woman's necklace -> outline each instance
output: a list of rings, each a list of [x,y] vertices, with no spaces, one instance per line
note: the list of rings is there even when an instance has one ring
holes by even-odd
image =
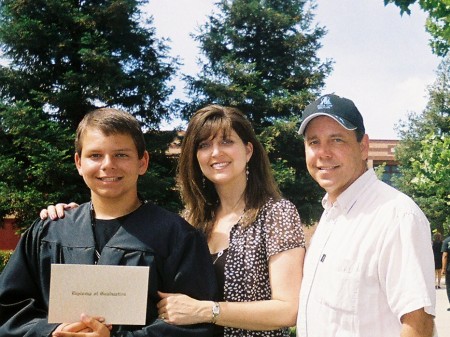
[[[233,207],[230,212],[231,213],[232,213],[236,210],[239,205],[241,201],[244,197],[244,193],[242,193],[242,194]],[[224,253],[224,252],[227,248],[220,250],[217,254],[216,258],[214,259],[213,264],[214,265],[218,260]],[[233,226],[239,223],[243,217],[246,211],[245,206],[237,221],[233,221]]]
[[[223,249],[219,251],[218,251],[217,255],[213,262],[213,266],[224,253],[228,248],[228,247]],[[246,210],[244,209],[242,213],[237,220],[234,225],[238,224],[240,222],[244,215]]]
[[[224,252],[224,250],[220,250],[217,254],[217,256],[213,262],[213,266],[217,261],[223,254]]]

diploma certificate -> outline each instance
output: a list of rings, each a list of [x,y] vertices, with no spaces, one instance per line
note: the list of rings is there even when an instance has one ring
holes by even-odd
[[[51,264],[51,275],[48,323],[69,323],[79,321],[81,313],[93,316],[103,316],[108,324],[139,325],[145,325],[146,317],[148,285],[149,279],[149,267],[66,264]]]

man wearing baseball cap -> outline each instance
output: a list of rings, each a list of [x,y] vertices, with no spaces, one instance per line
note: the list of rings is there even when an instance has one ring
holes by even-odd
[[[433,336],[435,310],[434,264],[429,223],[420,208],[407,196],[379,180],[372,169],[367,167],[369,141],[361,114],[351,100],[332,94],[321,97],[306,107],[299,131],[304,137],[307,168],[312,177],[327,192],[322,201],[324,211],[306,254],[297,325],[297,337],[390,337]]]

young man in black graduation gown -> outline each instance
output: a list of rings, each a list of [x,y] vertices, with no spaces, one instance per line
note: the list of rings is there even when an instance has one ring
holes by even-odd
[[[149,160],[142,132],[137,121],[130,114],[114,109],[99,109],[87,114],[77,129],[75,161],[78,171],[91,191],[91,201],[67,212],[65,218],[55,221],[49,219],[36,221],[24,234],[6,267],[0,275],[0,336],[104,336],[205,337],[212,335],[212,324],[202,324],[187,326],[168,325],[158,314],[156,304],[159,300],[157,291],[187,294],[195,298],[214,300],[217,288],[209,252],[203,235],[177,215],[138,198],[137,179],[146,172]],[[108,326],[98,317],[83,315],[78,322],[68,322],[61,324],[49,324],[47,320],[49,300],[50,264],[87,264],[137,266],[150,266],[148,290],[146,324],[142,326]]]

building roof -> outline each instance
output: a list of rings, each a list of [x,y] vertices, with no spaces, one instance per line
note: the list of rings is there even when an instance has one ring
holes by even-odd
[[[369,140],[369,159],[375,163],[385,162],[388,164],[397,164],[395,157],[395,148],[398,144],[400,140],[380,140],[377,139],[373,140]]]
[[[395,148],[398,144],[400,140],[393,140],[373,139],[369,139],[369,161],[376,164],[386,162],[386,164],[395,165],[397,164],[395,157]],[[166,155],[172,156],[180,154],[181,150],[181,146],[182,138],[184,137],[185,131],[178,131],[177,135],[169,145],[166,151]]]

